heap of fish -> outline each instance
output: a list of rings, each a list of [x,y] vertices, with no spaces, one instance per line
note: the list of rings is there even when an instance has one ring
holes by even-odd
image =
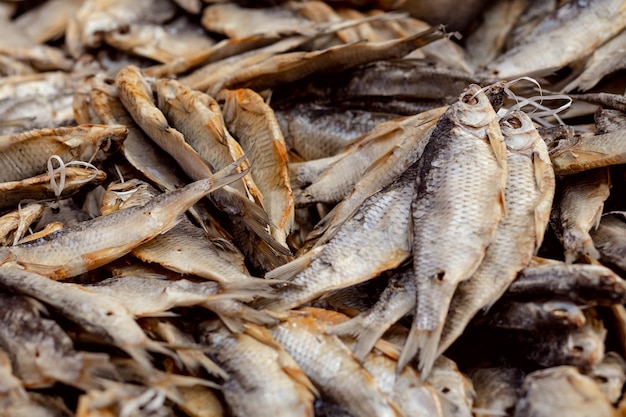
[[[341,417],[382,416],[624,416],[626,371],[626,141],[626,0],[371,1],[25,0],[0,2],[0,364],[0,417],[297,416]]]

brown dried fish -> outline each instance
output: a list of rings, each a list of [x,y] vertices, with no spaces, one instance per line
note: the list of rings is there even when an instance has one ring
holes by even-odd
[[[615,265],[623,271],[626,271],[626,244],[626,214],[621,212],[606,213],[601,219],[599,227],[597,229],[590,232],[593,241],[600,254],[600,259],[604,262]]]

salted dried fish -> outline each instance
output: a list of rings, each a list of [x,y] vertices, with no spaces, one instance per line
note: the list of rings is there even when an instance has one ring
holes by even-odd
[[[619,212],[608,213],[601,218],[599,227],[595,230],[591,231],[591,236],[595,245],[599,252],[601,261],[618,266],[622,271],[626,271],[625,253],[626,231],[626,214]]]
[[[504,191],[507,170],[506,159],[506,148],[494,110],[486,94],[476,85],[471,85],[439,120],[424,151],[422,158],[417,162],[418,176],[411,206],[413,230],[413,260],[417,291],[415,318],[398,364],[401,370],[419,351],[419,369],[426,378],[436,358],[437,348],[451,300],[459,283],[470,278],[480,265],[488,245],[493,241],[496,229],[504,210]],[[452,252],[458,254],[453,260],[448,255]],[[461,206],[457,201],[465,201]]]
[[[23,206],[0,217],[0,245],[5,246],[12,244],[20,240],[24,235],[29,227],[40,219],[44,212],[44,205],[42,204],[35,203]]]
[[[35,130],[13,135],[6,135],[0,136],[0,165],[2,173],[0,177],[0,182],[18,181],[44,173],[47,169],[48,161],[51,155],[56,155],[65,163],[75,160],[84,161],[100,161],[107,157],[109,152],[113,152],[118,144],[125,139],[128,131],[125,126],[117,125],[112,126],[100,125],[80,125],[73,127]]]
[[[68,21],[71,15],[81,4],[82,0],[51,0],[31,9],[17,17],[14,21],[14,25],[23,33],[35,43],[42,43],[56,39],[64,34]]]
[[[576,329],[582,327],[587,321],[581,308],[571,301],[565,300],[553,299],[545,301],[527,301],[523,302],[506,300],[495,304],[489,311],[488,315],[476,317],[475,324],[486,325],[494,327],[514,330],[541,331],[545,329],[553,329],[553,331],[560,331],[568,329]]]
[[[266,278],[290,279],[287,287],[276,290],[279,297],[262,304],[268,308],[278,310],[293,308],[318,297],[329,291],[347,287],[371,279],[384,271],[398,266],[410,256],[409,235],[409,220],[410,200],[413,190],[416,171],[410,168],[401,177],[376,194],[367,199],[355,214],[341,226],[329,241],[291,262],[273,270],[266,274]],[[345,253],[353,254],[346,258]]]
[[[309,309],[306,314],[295,312],[284,322],[277,326],[270,329],[276,341],[280,343],[305,373],[320,392],[322,396],[340,405],[353,415],[364,416],[396,416],[400,415],[396,407],[382,391],[372,376],[353,358],[349,349],[341,342],[337,336],[325,334],[324,326],[315,319],[316,314],[324,314],[316,309]]]
[[[616,352],[607,352],[600,363],[593,367],[589,374],[596,382],[601,390],[606,396],[610,403],[615,404],[620,399],[623,387],[626,380],[626,363],[622,357]]]
[[[594,115],[596,126],[597,131],[602,134],[620,130],[626,130],[626,115],[623,111],[608,109],[599,108]]]
[[[521,369],[514,367],[500,365],[500,366],[491,365],[493,366],[475,368],[468,371],[468,375],[472,381],[476,396],[473,406],[474,415],[477,417],[487,417],[495,415],[510,416],[515,408],[519,398],[519,390],[524,379],[525,375]]]
[[[217,96],[218,100],[223,101],[223,108],[224,120],[229,129],[237,139],[246,153],[253,168],[251,174],[263,197],[263,205],[269,217],[272,236],[279,242],[286,246],[286,238],[290,231],[294,221],[294,204],[287,164],[287,153],[284,139],[272,110],[257,93],[247,88],[233,91],[224,90]]]
[[[261,90],[301,79],[314,73],[320,73],[340,70],[352,67],[372,61],[386,59],[401,58],[413,50],[443,37],[443,33],[437,29],[433,28],[418,34],[397,40],[377,43],[344,45],[329,48],[325,50],[309,52],[294,52],[277,55],[253,66],[235,71],[220,83],[219,87],[228,89],[249,88],[256,90]]]
[[[178,222],[178,217],[199,200],[217,188],[241,177],[242,173],[233,173],[234,165],[206,179],[192,183],[182,188],[156,197],[145,205],[130,208],[83,222],[45,237],[36,241],[16,246],[0,248],[0,256],[3,265],[10,265],[40,273],[54,279],[62,279],[77,275],[105,264],[119,258],[141,244],[170,229]],[[129,225],[142,225],[142,227],[129,230]]]
[[[82,187],[88,184],[98,184],[102,182],[106,179],[106,175],[104,171],[72,167],[63,167],[51,173],[48,173],[25,179],[21,181],[0,182],[0,208],[16,207],[20,202],[27,201],[42,201],[50,199],[67,197],[75,193]]]
[[[543,297],[554,296],[567,298],[581,305],[601,305],[622,304],[626,302],[626,282],[618,275],[607,267],[600,265],[574,264],[567,264],[559,262],[553,264],[530,266],[521,270],[517,278],[508,288],[505,294],[507,297],[527,299],[533,297]]]
[[[146,349],[162,352],[166,351],[158,344],[148,339],[146,335],[135,321],[132,315],[120,304],[110,297],[95,293],[77,284],[66,284],[54,281],[38,274],[8,267],[0,267],[0,285],[12,291],[30,296],[52,307],[59,313],[68,319],[80,325],[89,332],[102,338],[105,342],[113,344],[125,351],[141,365],[147,368],[152,368]]]
[[[559,69],[588,54],[621,31],[626,27],[626,3],[622,0],[592,0],[584,3],[568,2],[551,14],[547,16],[523,38],[523,42],[510,49],[488,64],[485,70],[491,75],[508,79],[530,74],[548,74],[553,71]],[[567,43],[571,47],[564,47],[562,41]],[[553,42],[559,38],[562,42]],[[579,30],[582,26],[587,30]]]
[[[176,12],[175,5],[169,1],[163,0],[150,0],[132,3],[121,0],[85,0],[70,20],[66,35],[66,42],[68,49],[76,59],[83,53],[85,48],[91,48],[99,46],[102,42],[104,34],[130,25],[137,22],[156,23],[162,23],[170,19]]]
[[[572,416],[599,417],[616,416],[616,413],[605,396],[592,379],[580,373],[574,366],[559,366],[553,368],[538,370],[527,375],[521,389],[520,399],[515,408],[515,417],[545,417],[563,413]]]
[[[355,140],[339,154],[327,160],[331,165],[326,169],[307,187],[296,193],[295,198],[298,205],[310,204],[315,202],[336,203],[349,196],[349,202],[343,203],[342,208],[336,210],[344,213],[337,218],[345,219],[359,206],[361,202],[388,183],[421,156],[430,136],[430,131],[436,120],[447,109],[439,108],[407,118],[381,123],[368,133]],[[369,174],[364,178],[368,170],[373,171],[372,167],[380,167],[376,173]],[[361,180],[358,190],[349,195]]]
[[[75,350],[71,339],[55,321],[41,316],[46,309],[34,299],[18,295],[5,293],[0,293],[1,306],[0,317],[5,324],[0,332],[0,345],[10,358],[14,374],[19,377],[25,387],[30,388],[40,388],[49,387],[58,381],[85,390],[97,388],[99,384],[93,374],[99,368],[108,369],[108,356],[104,354],[87,353]]]
[[[210,356],[229,374],[229,378],[222,386],[222,391],[228,404],[236,416],[313,416],[313,402],[316,391],[302,369],[287,353],[288,349],[281,346],[263,329],[257,329],[263,339],[258,341],[253,335],[243,334],[234,334],[213,322],[201,324],[200,331],[200,339],[208,348]]]
[[[176,28],[175,24],[167,28],[157,24],[136,23],[104,33],[104,41],[112,47],[166,64],[178,60],[192,60],[200,51],[207,50],[216,43],[204,33],[181,23]]]
[[[582,73],[564,87],[562,90],[566,92],[576,90],[587,91],[593,87],[607,75],[619,70],[626,68],[626,62],[623,57],[626,52],[626,31],[623,31],[593,51],[592,55],[586,62]]]
[[[459,370],[455,362],[444,356],[439,356],[435,362],[429,375],[425,381],[442,394],[443,416],[468,417],[473,416],[471,411],[476,395],[472,382],[468,377]]]
[[[479,68],[492,61],[503,48],[505,44],[506,38],[519,16],[524,12],[528,5],[528,0],[515,0],[513,1],[501,0],[492,3],[485,9],[480,26],[465,39],[465,49],[467,53],[469,62],[472,68]]]
[[[500,297],[522,268],[528,264],[532,255],[541,244],[552,204],[555,186],[555,180],[545,144],[526,114],[519,112],[515,112],[501,120],[500,124],[507,150],[507,166],[508,174],[505,191],[505,209],[506,215],[498,225],[493,243],[489,246],[481,264],[470,280],[461,283],[454,294],[442,334],[438,352],[442,353],[458,338],[469,321],[481,308],[489,307]]]
[[[623,148],[623,131],[615,131],[609,133],[590,136],[586,136],[578,135],[572,138],[564,139],[557,142],[550,147],[550,155],[556,175],[568,175],[592,169],[625,163],[626,161],[626,153]]]
[[[582,256],[587,256],[593,259],[598,259],[600,255],[593,244],[589,231],[598,227],[603,209],[605,200],[610,196],[610,180],[608,168],[599,168],[564,177],[561,183],[559,201],[552,213],[555,230],[565,249],[565,259],[568,264],[574,262]]]

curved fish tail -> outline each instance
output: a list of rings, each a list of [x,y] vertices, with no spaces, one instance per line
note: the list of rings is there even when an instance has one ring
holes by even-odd
[[[334,326],[328,329],[326,333],[337,335],[346,335],[356,337],[356,343],[354,347],[354,356],[358,361],[363,362],[365,358],[370,352],[376,343],[382,336],[387,329],[387,327],[382,327],[378,326],[372,327],[367,325],[361,316],[357,316],[349,320]]]
[[[438,356],[437,351],[439,340],[442,330],[442,324],[431,330],[420,329],[415,322],[411,327],[409,334],[401,353],[398,363],[397,373],[401,372],[407,364],[417,356],[418,360],[418,371],[420,371],[420,379],[423,381],[428,377]]]

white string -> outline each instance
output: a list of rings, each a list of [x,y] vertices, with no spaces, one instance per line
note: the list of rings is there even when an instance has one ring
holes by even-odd
[[[87,169],[91,169],[96,170],[90,176],[84,179],[71,181],[69,184],[75,185],[87,183],[93,180],[98,175],[99,169],[89,162],[79,161],[71,161],[66,163],[57,155],[53,155],[48,158],[47,165],[48,171],[50,178],[50,184],[57,198],[60,197],[66,185],[66,167],[75,166],[81,167]],[[60,173],[59,182],[57,185],[56,176],[57,171]],[[58,169],[53,167],[53,161],[56,161],[59,165]]]

